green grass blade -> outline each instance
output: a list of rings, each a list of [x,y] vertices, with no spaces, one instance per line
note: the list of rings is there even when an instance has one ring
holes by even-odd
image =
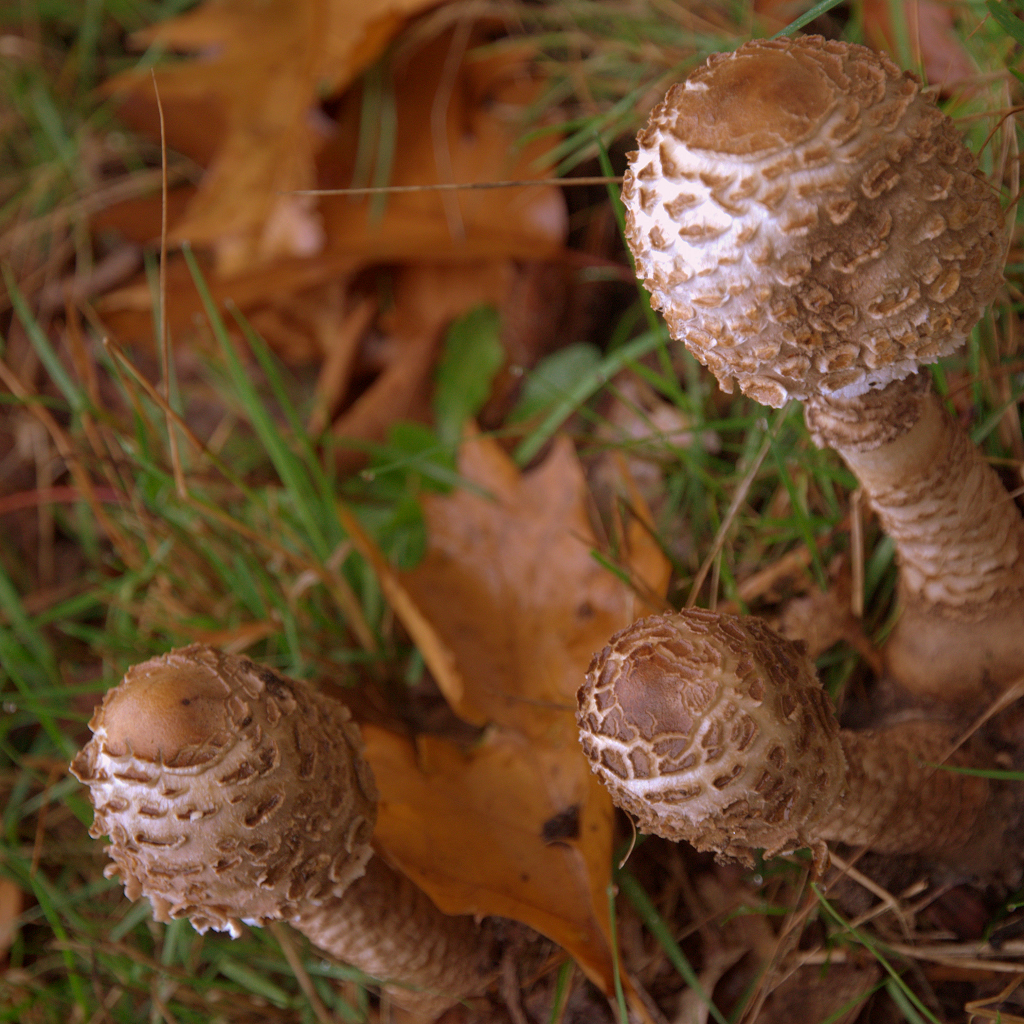
[[[801,496],[798,492],[787,467],[775,433],[768,434],[772,454],[779,476],[789,496],[791,514],[811,557],[812,567],[817,584],[822,591],[828,590],[828,577],[821,560],[816,537]]]
[[[224,359],[232,386],[261,442],[292,499],[296,515],[304,531],[310,547],[319,559],[326,560],[332,549],[324,532],[317,506],[323,507],[311,483],[306,468],[290,449],[247,375],[240,359],[228,336],[226,328],[193,253],[189,246],[183,246],[182,251]]]
[[[4,280],[13,307],[33,347],[51,378],[64,396],[73,411],[80,413],[88,407],[88,403],[83,393],[73,382],[46,335],[41,329],[10,270],[5,264],[2,268]]]
[[[805,12],[772,37],[773,39],[791,35],[840,4],[843,0],[822,0]]]
[[[521,466],[530,462],[572,413],[601,389],[621,369],[664,344],[664,334],[659,331],[646,333],[608,355],[557,402],[541,423],[517,447],[514,454],[515,461]]]
[[[23,861],[8,854],[4,859],[7,866],[15,876],[18,883],[24,889],[33,893],[48,923],[61,947],[60,953],[76,1005],[83,1014],[82,1020],[89,1020],[90,1010],[86,980],[78,971],[75,957],[70,948],[70,937],[64,925],[59,907],[62,902],[41,872],[33,872]],[[73,925],[80,932],[85,924],[79,919]]]
[[[225,956],[218,963],[219,972],[251,993],[263,997],[281,1009],[286,1008],[292,1004],[292,998],[279,986],[270,981],[266,976],[235,960]]]
[[[992,17],[1007,34],[1019,44],[1024,45],[1024,23],[1019,20],[1016,11],[1010,9],[1011,5],[1007,4],[1005,0],[987,0],[986,7]]]
[[[616,1002],[620,1024],[629,1024],[629,1016],[622,984],[618,944],[615,901],[616,889],[614,883],[609,883],[606,889],[609,911],[610,938]]]
[[[242,331],[251,350],[256,357],[271,388],[275,398],[292,432],[292,438],[300,447],[306,468],[312,475],[322,497],[332,493],[332,486],[318,459],[299,413],[289,396],[282,377],[283,368],[258,332],[254,330],[246,316],[232,303],[229,308],[236,322]]]
[[[878,944],[862,930],[852,927],[831,905],[817,884],[812,884],[811,888],[825,913],[846,932],[867,949],[884,969],[894,984],[923,1018],[932,1024],[941,1024],[906,984],[900,975],[881,951]]]
[[[667,925],[636,878],[626,869],[618,869],[614,879],[639,916],[647,929],[659,942],[672,965],[708,1008],[710,1014],[718,1024],[728,1024],[727,1020],[704,989],[695,971],[676,941]]]

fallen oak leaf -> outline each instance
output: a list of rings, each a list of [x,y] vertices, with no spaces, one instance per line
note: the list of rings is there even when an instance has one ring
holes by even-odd
[[[203,183],[175,235],[198,244],[222,244],[225,269],[280,252],[302,254],[319,249],[322,239],[311,200],[280,194],[315,186],[314,157],[327,136],[317,129],[313,115],[322,96],[340,93],[383,49],[409,16],[439,4],[440,0],[210,0],[194,10],[137,34],[142,45],[198,54],[194,60],[156,70],[156,87],[164,103],[212,101],[225,127]],[[148,69],[144,76],[134,72],[107,83],[106,91],[152,89]]]
[[[538,184],[525,189],[476,191],[458,198],[463,237],[452,238],[442,198],[433,191],[390,196],[382,217],[373,219],[369,201],[354,202],[351,196],[321,196],[318,208],[325,234],[325,249],[313,257],[282,256],[268,263],[246,263],[229,276],[218,272],[213,259],[202,259],[211,293],[220,306],[229,299],[244,312],[273,307],[298,292],[353,275],[367,265],[419,263],[473,265],[488,261],[561,259],[567,227],[565,204],[560,190],[538,179]],[[523,53],[464,59],[456,77],[446,121],[452,180],[470,183],[512,177],[522,180],[538,177],[531,165],[553,142],[547,139],[519,147],[515,114],[535,96],[536,86]],[[429,126],[430,99],[438,86],[447,40],[443,35],[409,55],[395,76],[396,150],[391,179],[396,184],[411,185],[436,180]],[[108,330],[119,339],[150,343],[152,336],[152,289],[142,275],[134,283],[106,296],[97,307]],[[335,138],[318,156],[318,184],[324,188],[351,184],[360,129],[358,95],[346,98]],[[167,307],[170,331],[180,338],[203,308],[183,260],[172,257],[168,262]],[[143,242],[159,234],[160,205],[158,198],[109,211],[93,227],[113,228]],[[134,95],[134,126],[150,133],[157,131],[156,112],[150,93]],[[177,101],[165,98],[170,123]],[[174,148],[188,140],[168,138]],[[185,233],[180,223],[171,226],[178,235]]]
[[[493,438],[473,436],[461,445],[457,470],[473,487],[442,497],[429,495],[423,500],[429,548],[418,568],[402,574],[392,568],[350,511],[341,504],[337,511],[355,547],[374,570],[386,599],[414,641],[451,708],[466,722],[481,726],[491,722],[550,739],[562,732],[560,722],[575,709],[575,694],[592,656],[612,634],[648,610],[635,595],[591,556],[595,543],[586,512],[586,483],[570,440],[560,435],[542,466],[523,475]],[[640,525],[630,524],[638,556],[632,567],[654,593],[664,594],[671,567]]]
[[[587,485],[570,440],[558,437],[543,465],[523,475],[493,438],[472,436],[461,444],[458,471],[471,487],[424,503],[429,552],[418,570],[395,573],[346,509],[341,513],[354,545],[374,568],[387,601],[408,630],[451,707],[469,723],[492,723],[480,745],[467,753],[440,738],[420,737],[416,744],[378,729],[367,729],[368,754],[382,792],[377,835],[383,851],[448,911],[501,914],[520,920],[562,944],[609,995],[614,984],[607,893],[611,880],[612,811],[580,750],[575,719],[575,694],[592,656],[612,632],[631,621],[637,606],[631,590],[592,558],[593,539],[586,513]],[[667,574],[647,549],[642,569],[667,582]]]
[[[381,792],[375,838],[390,860],[420,886],[443,911],[453,914],[499,915],[523,922],[561,945],[607,994],[614,990],[607,897],[612,843],[612,808],[592,773],[573,772],[559,753],[541,748],[509,730],[492,730],[476,748],[466,753],[444,739],[424,735],[414,742],[378,727],[363,725],[366,750]]]
[[[539,740],[558,734],[567,711],[571,720],[576,692],[591,658],[612,633],[634,621],[641,612],[641,600],[592,556],[597,544],[588,518],[586,481],[570,440],[560,435],[542,465],[524,475],[491,437],[475,437],[462,444],[458,462],[459,475],[477,486],[447,496],[427,495],[423,502],[428,538],[427,554],[416,568],[400,575],[403,586],[453,652],[466,686],[460,700],[448,700],[465,721],[497,723]],[[653,545],[642,545],[643,560],[636,567],[654,591],[667,586],[667,561]]]
[[[547,153],[561,138],[556,133],[522,142],[525,113],[537,99],[542,86],[534,71],[532,49],[526,45],[500,53],[473,50],[490,41],[486,26],[476,26],[451,83],[446,83],[443,69],[453,41],[448,31],[420,46],[394,74],[395,119],[394,158],[387,184],[398,187],[462,184],[469,186],[496,181],[536,181],[536,185],[497,189],[470,188],[442,193],[428,188],[389,195],[382,210],[377,200],[342,196],[320,197],[325,229],[332,244],[349,252],[362,244],[368,225],[375,225],[374,238],[401,238],[416,251],[435,256],[439,251],[457,258],[475,253],[538,260],[559,255],[567,233],[567,215],[561,190],[547,183],[551,172],[538,169]],[[338,115],[338,131],[318,156],[319,189],[345,189],[356,177],[356,144],[363,123],[358,95],[349,93]],[[448,88],[443,120],[434,106]]]
[[[225,46],[212,58],[158,71],[157,86],[165,110],[168,146],[197,158],[208,169],[199,189],[188,195],[184,217],[171,225],[171,238],[213,248],[219,275],[241,274],[253,265],[290,256],[309,258],[326,249],[357,251],[366,232],[392,241],[407,233],[406,251],[437,252],[427,241],[441,234],[440,249],[469,240],[466,257],[488,237],[530,239],[550,251],[550,237],[564,238],[565,214],[561,197],[544,188],[511,196],[481,195],[458,200],[461,229],[451,236],[452,195],[404,195],[384,213],[392,225],[377,223],[376,204],[354,204],[351,197],[297,195],[299,190],[345,188],[353,183],[360,137],[365,134],[358,91],[350,91],[340,103],[337,124],[318,111],[321,99],[341,95],[353,77],[349,74],[314,75],[322,42],[302,43],[318,22],[308,14],[325,8],[332,17],[354,0],[272,0],[248,31],[273,34],[271,26],[294,8],[303,15],[290,21],[274,43],[263,42],[242,53],[237,45]],[[519,147],[514,115],[536,98],[538,83],[531,77],[527,53],[464,57],[451,83],[443,81],[451,33],[446,31],[405,56],[394,74],[395,124],[392,184],[470,183],[510,177],[543,180],[534,163],[558,139],[542,139]],[[220,37],[252,4],[252,0],[222,0],[151,30],[164,44],[210,45],[208,36]],[[134,128],[159,139],[159,121],[151,78],[129,73],[107,83],[107,92],[126,92],[120,114]],[[390,7],[408,13],[438,0],[367,0],[366,15]],[[183,31],[192,20],[207,21],[218,10],[217,29],[198,34]],[[439,116],[433,105],[442,88],[450,85],[450,95]],[[486,31],[474,28],[469,45],[487,41]],[[304,49],[302,60],[282,57],[298,44]],[[480,211],[501,210],[481,223]]]

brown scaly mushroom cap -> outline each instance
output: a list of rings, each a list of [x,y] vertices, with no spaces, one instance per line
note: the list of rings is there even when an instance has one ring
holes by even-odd
[[[584,752],[616,804],[632,814],[640,830],[749,861],[751,849],[763,848],[771,855],[805,846],[821,846],[812,828],[842,793],[847,766],[837,741],[838,729],[827,696],[809,668],[802,644],[784,640],[755,618],[742,619],[691,609],[676,615],[645,618],[613,636],[608,647],[595,657],[578,696],[577,718]]]
[[[375,821],[377,793],[357,731],[344,707],[251,661],[194,645],[131,668],[120,686],[109,692],[89,723],[95,735],[70,765],[73,775],[88,785],[96,813],[91,836],[110,835],[108,875],[121,875],[128,898],[149,897],[159,922],[187,916],[200,933],[212,928],[240,935],[239,921],[260,926],[268,920],[291,918],[301,908],[340,894],[363,873],[372,852],[369,842]]]
[[[583,750],[615,803],[633,816],[639,829],[750,864],[755,848],[771,856],[803,846],[810,846],[822,866],[831,840],[891,853],[920,853],[970,869],[1011,867],[1002,838],[1009,817],[985,779],[934,769],[947,754],[956,736],[948,723],[910,720],[879,730],[840,730],[803,644],[785,639],[758,620],[691,609],[672,615],[648,617],[617,633],[594,659],[578,696],[577,718]],[[973,754],[959,751],[947,760],[952,765],[973,765]]]
[[[950,121],[921,90],[918,79],[866,47],[815,37],[749,41],[733,53],[712,55],[654,109],[631,157],[622,193],[627,209],[627,239],[656,309],[663,309],[671,334],[714,372],[723,390],[731,391],[733,379],[753,399],[774,407],[823,392],[849,397],[905,377],[961,345],[999,286],[1002,246],[1000,205]]]

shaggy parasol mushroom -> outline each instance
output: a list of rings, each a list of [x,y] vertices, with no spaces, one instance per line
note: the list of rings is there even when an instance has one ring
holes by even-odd
[[[615,803],[633,816],[639,829],[752,864],[752,850],[763,848],[768,856],[808,846],[824,864],[830,839],[887,853],[921,853],[974,869],[1002,856],[997,840],[1005,827],[992,785],[985,779],[931,768],[947,754],[955,735],[948,725],[931,721],[909,721],[880,730],[841,731],[802,643],[787,640],[757,619],[690,609],[680,613],[643,619],[616,634],[594,659],[578,695],[577,719],[584,752]],[[970,755],[959,750],[946,761],[952,765],[970,764]]]
[[[714,54],[654,108],[626,174],[627,237],[638,269],[674,336],[713,371],[726,392],[734,387],[769,407],[800,398],[816,444],[835,447],[856,475],[896,545],[901,571],[901,618],[885,649],[890,675],[916,692],[955,699],[1024,674],[1024,521],[996,475],[931,393],[919,367],[959,348],[999,288],[1004,247],[1000,204],[952,125],[912,76],[863,46],[807,37],[749,42],[730,54]]]
[[[130,668],[121,684],[109,692],[89,723],[94,736],[73,761],[70,771],[88,786],[95,813],[91,836],[110,836],[108,875],[121,875],[128,898],[149,897],[157,921],[187,917],[201,934],[211,928],[239,936],[241,922],[257,926],[284,918],[327,953],[391,984],[386,988],[393,1001],[431,1020],[461,997],[483,991],[491,978],[493,947],[490,932],[469,918],[444,916],[421,891],[372,852],[370,839],[376,816],[377,791],[358,731],[346,708],[303,684],[247,660],[195,644]]]

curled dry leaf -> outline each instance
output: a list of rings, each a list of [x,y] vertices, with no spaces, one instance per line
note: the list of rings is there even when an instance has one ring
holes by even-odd
[[[394,296],[392,313],[378,318],[376,329],[389,343],[392,355],[374,383],[347,406],[337,387],[330,401],[338,435],[379,441],[392,421],[425,416],[428,378],[442,333],[451,320],[483,301],[514,311],[518,274],[511,261],[549,259],[560,254],[566,231],[565,205],[559,190],[540,181],[536,187],[507,190],[479,190],[453,197],[461,234],[455,231],[442,196],[435,192],[391,195],[379,219],[371,215],[371,201],[342,196],[320,197],[318,207],[325,233],[325,249],[317,255],[238,265],[230,277],[216,274],[215,261],[205,257],[203,268],[216,302],[233,301],[277,352],[292,363],[332,358],[331,344],[346,336],[350,315],[366,298],[367,276],[363,274],[355,290],[349,287],[359,270],[383,263],[381,290]],[[452,34],[446,32],[412,52],[395,71],[396,153],[389,180],[397,186],[436,181],[480,182],[506,178],[531,179],[539,174],[532,165],[550,143],[550,139],[518,147],[516,115],[535,95],[537,86],[523,52],[464,59],[456,74],[445,112],[447,168],[443,174],[436,158],[437,140],[431,133],[431,105],[438,92]],[[345,187],[353,182],[360,130],[358,94],[343,98],[335,135],[319,154],[317,178],[322,187]],[[102,317],[114,336],[148,344],[152,337],[150,284],[142,279],[103,300]],[[168,310],[171,333],[183,338],[203,308],[183,260],[171,258],[168,269]],[[150,239],[159,227],[159,199],[146,211],[138,202],[102,222],[141,240]],[[164,97],[171,146],[202,153],[203,146],[192,136],[207,118],[182,115],[180,97]],[[150,96],[141,92],[133,95],[133,124],[155,131]],[[348,340],[349,375],[363,353],[365,322],[358,338]],[[339,465],[351,470],[358,462],[342,451]],[[182,237],[191,213],[173,229]],[[481,41],[474,33],[467,46]]]
[[[442,193],[433,192],[391,194],[381,214],[373,200],[334,195],[317,197],[316,209],[324,234],[323,248],[316,254],[275,253],[276,259],[232,259],[230,267],[207,261],[211,290],[218,303],[230,299],[244,311],[278,303],[282,297],[310,289],[371,264],[399,264],[424,260],[474,263],[484,259],[552,259],[562,252],[568,220],[560,190],[545,184],[536,164],[557,136],[518,145],[521,129],[516,116],[536,97],[538,84],[529,72],[528,54],[515,53],[464,60],[458,68],[444,114],[446,137],[438,140],[431,134],[431,104],[438,91],[450,37],[446,33],[410,54],[393,76],[396,135],[388,184],[402,186],[452,182],[475,183],[507,179],[538,180],[537,187],[469,191],[458,194],[459,232],[454,234]],[[344,96],[333,133],[317,154],[314,178],[306,187],[345,188],[353,185],[360,134],[360,95],[355,91]],[[107,296],[100,309],[110,329],[122,339],[151,340],[151,294],[147,280],[142,278]],[[162,92],[170,148],[205,157],[208,144],[196,135],[217,113]],[[159,236],[160,200],[158,196],[112,208],[94,221],[96,228],[112,228],[143,244]],[[168,311],[171,330],[186,330],[202,307],[183,261],[171,258],[168,268]],[[159,140],[159,123],[148,77],[121,112],[131,126]],[[202,242],[190,225],[197,196],[182,201],[184,189],[170,192],[172,236]],[[227,208],[222,223],[209,225],[209,244],[215,246],[234,232]],[[236,201],[258,204],[258,194],[239,189]],[[252,145],[262,152],[272,141],[252,139]],[[448,166],[442,171],[435,158],[442,152]],[[253,210],[246,219],[264,224]]]
[[[196,54],[196,59],[156,71],[156,85],[165,104],[207,102],[223,127],[203,183],[178,230],[178,237],[221,246],[227,267],[241,259],[245,265],[254,255],[308,255],[321,247],[323,237],[310,201],[279,193],[315,187],[314,157],[325,140],[313,117],[321,97],[342,91],[383,49],[409,16],[437,4],[437,0],[275,0],[258,4],[248,0],[211,0],[196,9],[139,34],[140,44]],[[123,76],[107,85],[111,92],[123,87],[153,91],[148,68],[144,75]]]
[[[522,475],[493,439],[476,438],[463,443],[458,470],[476,488],[425,501],[429,551],[418,569],[398,576],[355,530],[353,539],[371,559],[390,603],[412,636],[454,711],[468,722],[492,725],[483,742],[469,754],[440,739],[422,738],[417,745],[374,729],[367,730],[368,755],[383,793],[377,835],[383,849],[447,911],[510,915],[549,936],[569,951],[607,993],[613,981],[606,894],[611,869],[612,813],[604,791],[595,786],[577,741],[572,698],[594,648],[601,645],[613,623],[629,623],[641,610],[633,593],[591,557],[594,540],[587,518],[585,478],[568,439],[560,438],[540,468]],[[632,567],[654,592],[663,594],[669,570],[657,549],[638,542]]]

